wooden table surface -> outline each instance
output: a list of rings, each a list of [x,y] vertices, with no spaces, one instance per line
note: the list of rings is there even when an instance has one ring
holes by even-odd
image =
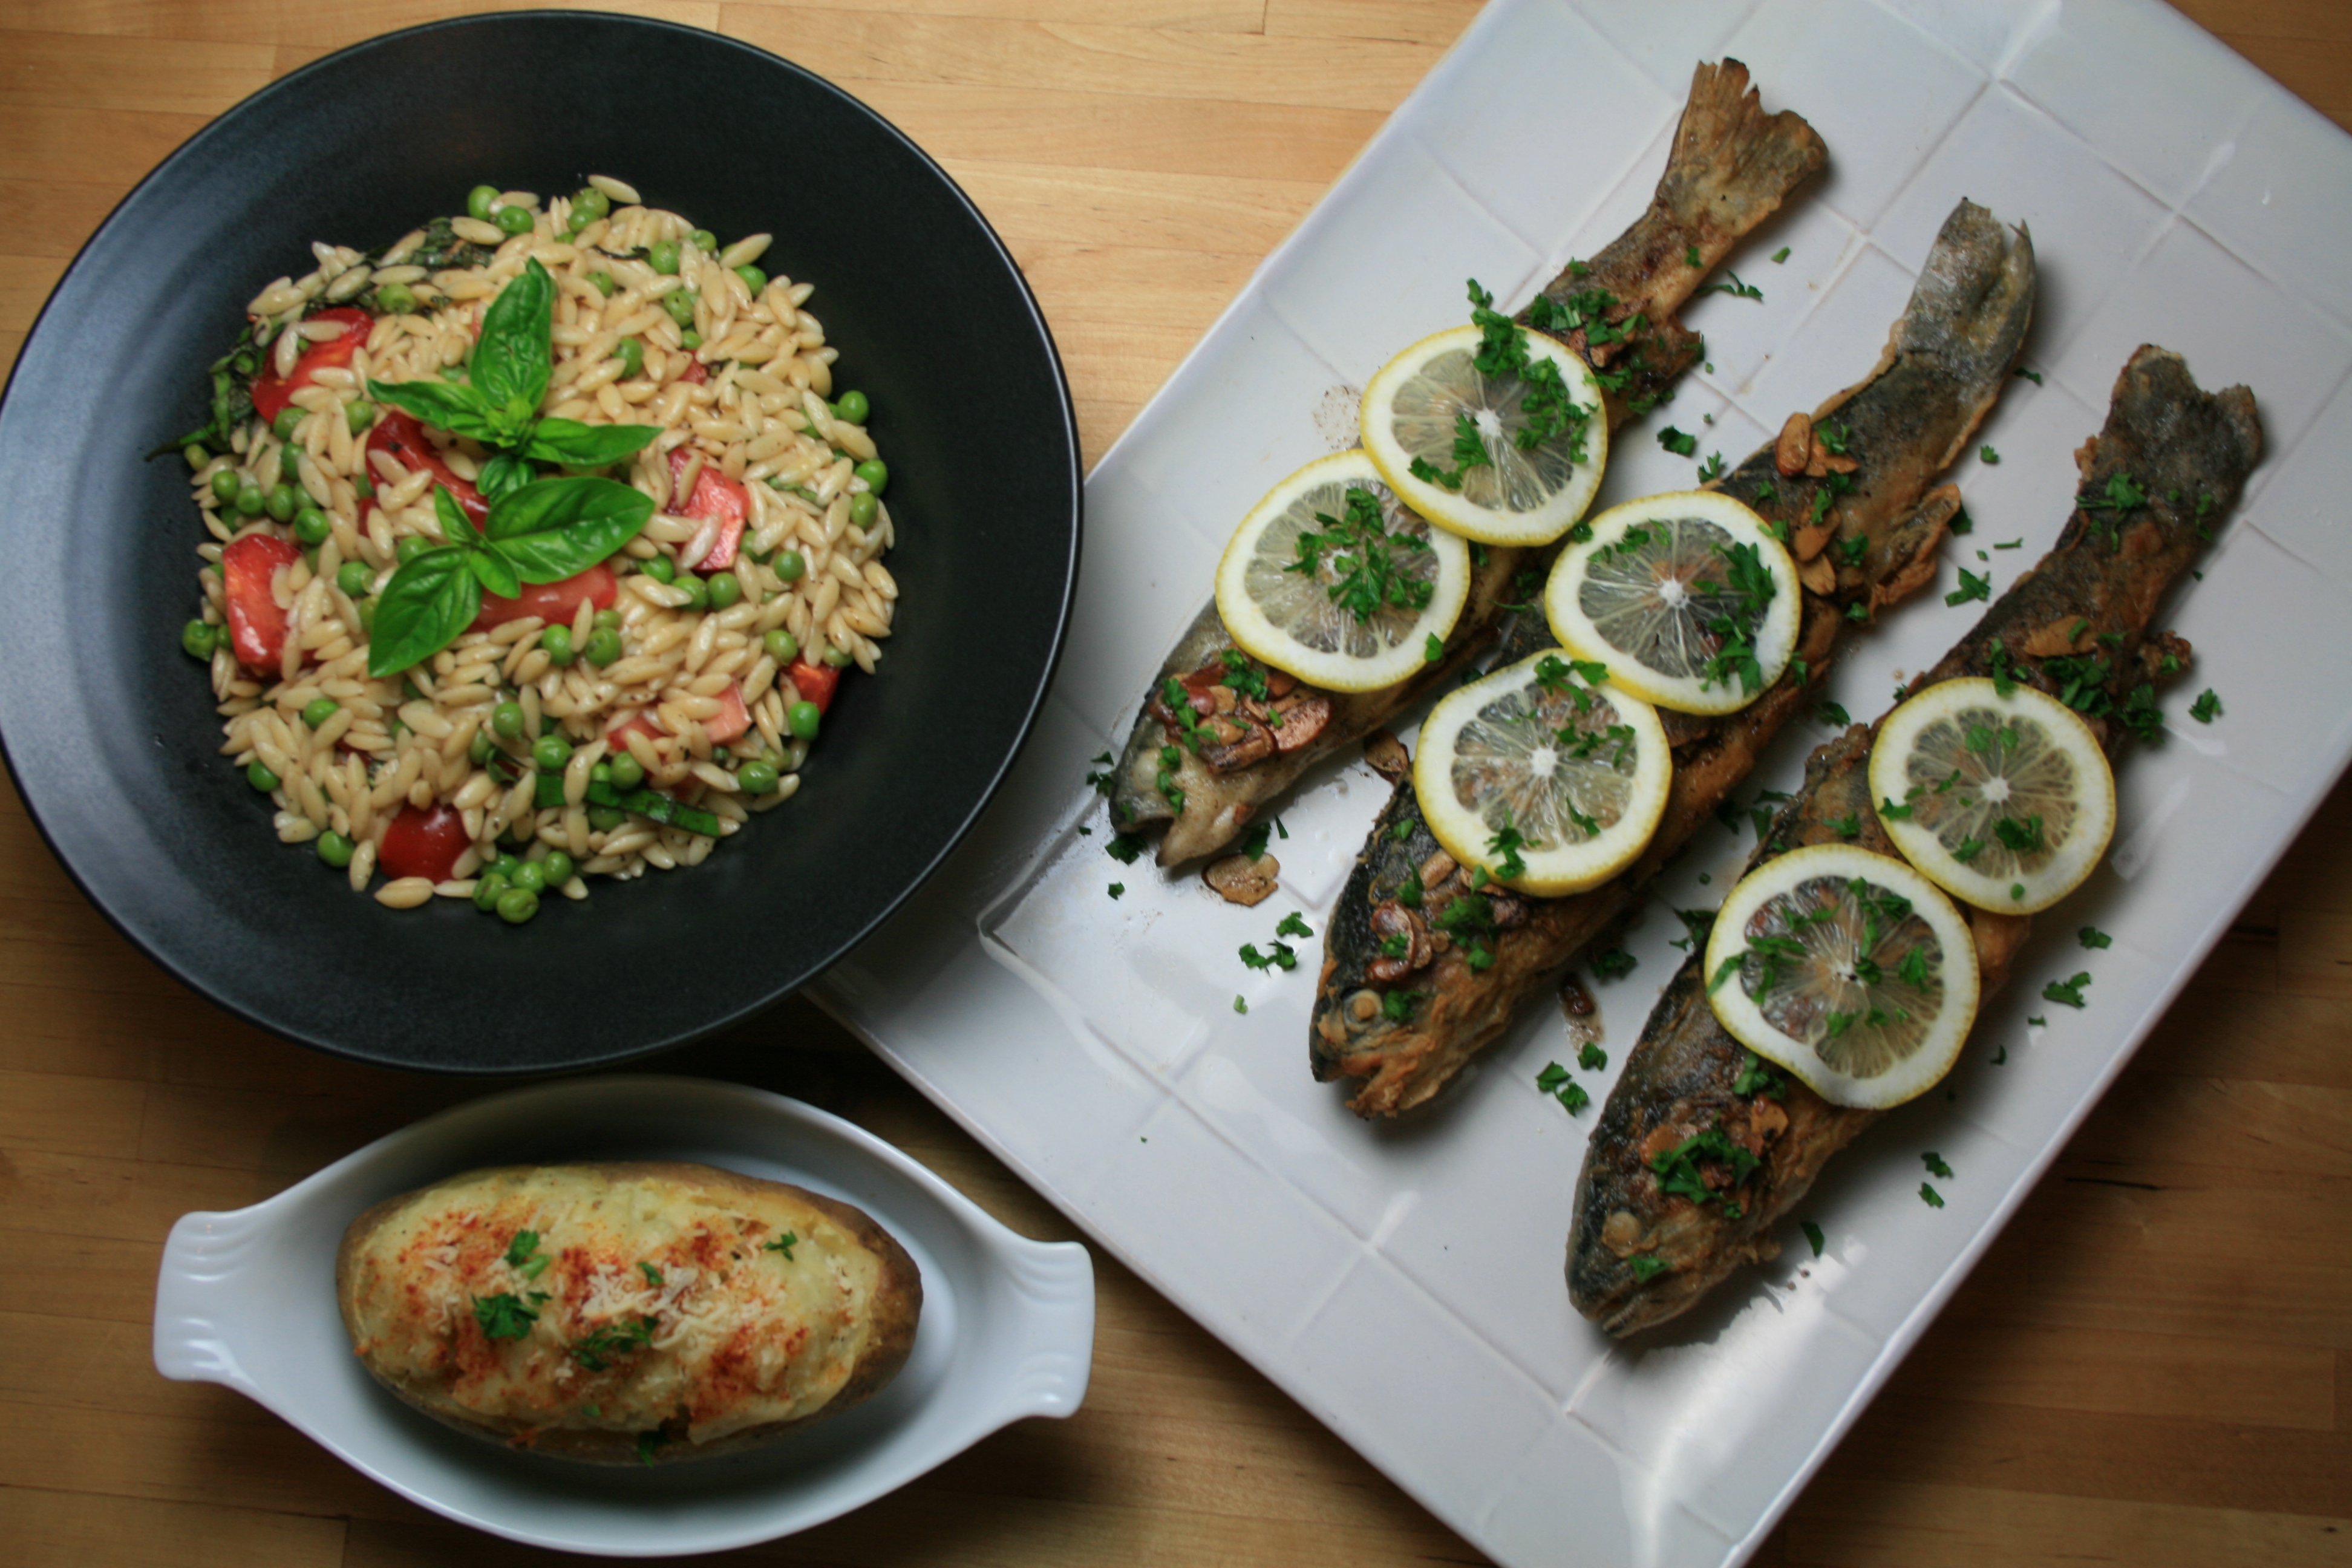
[[[2150,1564],[2352,1563],[2352,786],[2341,786],[1951,1306],[1759,1552],[1759,1563],[1993,1565],[2083,1559]],[[182,1211],[247,1205],[419,1115],[500,1088],[363,1068],[289,1046],[229,1018],[157,972],[79,897],[9,792],[0,796],[0,1563],[312,1568],[514,1563],[545,1557],[441,1521],[364,1479],[237,1394],[156,1374],[148,1340],[160,1241]],[[859,0],[794,5],[654,0],[641,9],[777,48],[867,100],[940,157],[1003,232],[1042,300],[1066,358],[1089,461],[1109,445],[1195,339],[1475,12],[1463,0]],[[1073,1420],[1022,1422],[884,1500],[738,1560],[854,1564],[1371,1564],[1481,1559],[1293,1403],[1120,1266],[1097,1251],[1100,1321],[1090,1397]],[[471,8],[434,0],[6,0],[0,4],[0,192],[21,216],[0,246],[0,353],[10,356],[73,251],[132,182],[210,118],[289,68],[369,35]],[[1073,1226],[815,1009],[795,999],[748,1026],[662,1059],[661,1068],[760,1084],[840,1112],[910,1152],[1025,1235],[1069,1238]],[[2340,123],[2352,125],[2352,9],[2335,0],[2189,0],[2189,14]]]

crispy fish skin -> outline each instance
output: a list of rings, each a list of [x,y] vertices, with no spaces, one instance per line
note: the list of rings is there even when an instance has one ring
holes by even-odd
[[[1788,672],[1744,709],[1717,718],[1664,712],[1675,769],[1667,809],[1643,858],[1610,883],[1567,899],[1528,899],[1525,922],[1497,929],[1488,942],[1493,966],[1475,972],[1460,948],[1434,951],[1427,965],[1396,976],[1380,944],[1401,923],[1391,892],[1433,850],[1408,783],[1391,800],[1326,929],[1326,952],[1309,1036],[1310,1065],[1318,1079],[1369,1078],[1349,1106],[1361,1116],[1393,1115],[1433,1097],[1584,948],[1627,911],[1647,884],[1712,816],[1782,727],[1805,710],[1849,639],[1853,613],[1867,617],[1934,579],[1937,545],[1959,502],[1956,489],[1930,485],[1962,451],[2011,381],[2032,314],[2037,284],[2030,237],[1965,200],[1948,216],[1906,309],[1872,374],[1820,406],[1811,423],[1843,426],[1852,473],[1785,474],[1770,443],[1714,486],[1788,527],[1806,582],[1796,657]],[[1551,641],[1538,616],[1528,645],[1509,656],[1522,658]],[[1386,1001],[1396,992],[1411,993],[1409,1007]]]
[[[1626,384],[1603,395],[1611,428],[1651,406],[1699,356],[1701,341],[1672,318],[1738,240],[1775,211],[1790,190],[1827,162],[1819,135],[1791,110],[1765,115],[1744,65],[1729,59],[1697,67],[1666,171],[1644,216],[1589,264],[1570,264],[1542,292],[1559,303],[1602,290],[1615,300],[1603,318],[1624,334],[1595,345],[1580,328],[1567,342],[1600,372],[1622,373]],[[1175,766],[1163,769],[1163,752],[1178,740],[1153,709],[1170,679],[1189,677],[1233,645],[1212,601],[1196,617],[1160,670],[1111,775],[1113,820],[1125,828],[1168,823],[1157,852],[1160,865],[1176,866],[1229,845],[1265,801],[1284,791],[1312,764],[1387,723],[1487,646],[1525,551],[1490,547],[1474,576],[1470,597],[1439,658],[1402,685],[1368,693],[1328,693],[1328,719],[1304,742],[1221,771],[1181,745]]]
[[[1597,1120],[1579,1181],[1566,1270],[1572,1302],[1612,1334],[1626,1335],[1677,1315],[1740,1266],[1778,1253],[1773,1233],[1828,1161],[1882,1113],[1831,1105],[1791,1079],[1782,1096],[1734,1092],[1748,1054],[1718,1026],[1706,999],[1701,961],[1694,954],[1668,984]],[[2101,683],[2114,711],[2084,717],[2112,754],[2129,732],[2118,717],[2188,651],[2179,638],[2146,631],[2167,588],[2198,557],[2212,527],[2234,505],[2263,441],[2252,395],[2243,387],[2200,393],[2179,354],[2143,345],[2120,374],[2105,429],[2077,452],[2082,500],[2099,502],[2117,474],[2146,489],[2145,506],[2075,508],[2055,548],[2004,594],[1956,647],[1909,689],[1997,670],[2055,695],[2065,682],[2049,668],[2052,658],[2106,661]],[[1748,868],[1802,844],[1844,841],[1893,855],[1874,812],[1865,772],[1875,725],[1853,727],[1810,758],[1805,784],[1759,845]],[[1724,1205],[1661,1194],[1651,1160],[1717,1125],[1763,1163],[1734,1189],[1728,1166],[1702,1161],[1700,1173],[1742,1212],[1729,1220]],[[1966,907],[1988,996],[2000,984],[2032,921]],[[1832,822],[1850,815],[1863,826],[1858,838],[1842,835]],[[1645,1283],[1631,1260],[1651,1258]]]

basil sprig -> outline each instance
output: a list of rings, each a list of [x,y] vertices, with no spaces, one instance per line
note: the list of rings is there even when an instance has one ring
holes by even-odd
[[[482,468],[477,486],[492,503],[532,482],[534,462],[579,469],[605,468],[635,455],[659,434],[652,426],[596,426],[538,415],[551,375],[551,321],[556,286],[546,269],[534,258],[486,310],[466,381],[369,382],[370,395],[401,408],[425,424],[497,449]]]
[[[471,624],[480,610],[482,593],[518,598],[523,585],[553,583],[585,571],[619,551],[640,532],[652,513],[653,500],[632,487],[599,478],[572,477],[532,481],[494,501],[479,531],[444,487],[433,491],[438,523],[448,543],[419,552],[395,572],[380,595],[370,646],[369,672],[377,679],[404,670],[444,648]]]

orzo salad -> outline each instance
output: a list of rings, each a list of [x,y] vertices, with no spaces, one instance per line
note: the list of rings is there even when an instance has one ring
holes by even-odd
[[[314,243],[315,271],[274,281],[249,304],[247,331],[213,371],[212,419],[181,440],[205,527],[201,613],[184,628],[184,648],[207,664],[228,756],[274,805],[276,831],[394,909],[461,897],[512,923],[532,919],[543,896],[586,897],[585,878],[695,865],[756,813],[790,799],[844,674],[874,671],[898,591],[882,559],[894,535],[865,395],[835,388],[835,351],[806,306],[813,285],[764,272],[765,233],[726,243],[606,176],[565,197],[477,187],[461,216],[436,219],[374,253]]]

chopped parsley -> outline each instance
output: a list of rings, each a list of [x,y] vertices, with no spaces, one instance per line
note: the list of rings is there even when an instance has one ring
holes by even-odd
[[[1816,716],[1820,722],[1829,727],[1842,729],[1848,727],[1852,722],[1849,713],[1843,706],[1833,701],[1824,700],[1816,707]]]
[[[1760,1094],[1775,1100],[1785,1099],[1786,1082],[1772,1068],[1753,1051],[1746,1053],[1742,1068],[1731,1086],[1733,1094],[1743,1097]]]
[[[2029,1026],[2038,1027],[2047,1027],[2046,1017],[2035,1016],[2028,1017],[2026,1021]]]
[[[1595,1042],[1587,1041],[1580,1047],[1578,1058],[1578,1066],[1585,1070],[1597,1071],[1605,1069],[1608,1064],[1607,1052]]]
[[[2038,385],[2043,384],[2043,378],[2041,374],[2020,363],[2014,374],[2019,377],[2027,379]]]
[[[2000,460],[2000,455],[1995,448],[1989,444],[1981,446],[1979,454],[1980,460],[1987,465],[1998,465]]]
[[[1456,413],[1451,453],[1455,467],[1443,470],[1418,455],[1412,459],[1408,468],[1414,478],[1459,492],[1471,468],[1493,466],[1474,416],[1466,411]]]
[[[2080,929],[2078,935],[2081,945],[2087,950],[2104,950],[2112,946],[2112,937],[2094,926],[2086,925]]]
[[[1859,815],[1851,813],[1843,816],[1826,819],[1824,825],[1842,837],[1852,838],[1858,836],[1860,829]]]
[[[507,1266],[519,1271],[527,1279],[534,1279],[551,1264],[551,1258],[540,1250],[540,1234],[532,1230],[519,1230],[513,1237],[502,1259]]]
[[[787,1262],[793,1261],[793,1249],[799,1240],[795,1233],[787,1231],[775,1240],[763,1244],[762,1250],[780,1253]]]
[[[1117,832],[1105,841],[1105,852],[1120,864],[1134,864],[1144,848],[1144,841],[1140,837],[1124,832]]]
[[[1238,950],[1239,956],[1246,967],[1259,972],[1277,967],[1286,972],[1295,969],[1297,962],[1295,950],[1286,942],[1276,941],[1271,943],[1272,952],[1261,954],[1254,943],[1243,943]]]
[[[1125,890],[1124,883],[1113,882],[1108,885],[1108,896],[1115,900],[1122,897]]]
[[[2189,710],[2190,717],[2200,722],[2210,724],[2225,711],[2221,700],[2212,689],[2208,688],[2193,701]]]
[[[1597,977],[1605,981],[1621,978],[1630,973],[1638,965],[1635,957],[1622,947],[1612,947],[1597,953],[1592,961],[1592,969]]]
[[[1989,600],[1990,587],[1990,574],[1979,575],[1960,568],[1959,573],[1960,585],[1944,596],[1947,606],[1955,606],[1968,602]]]
[[[1708,483],[1719,479],[1728,470],[1726,461],[1721,452],[1714,452],[1701,465],[1697,472],[1697,478],[1703,483]]]
[[[1670,942],[1675,949],[1688,951],[1702,946],[1711,931],[1715,918],[1715,910],[1677,909],[1673,911],[1685,926],[1685,935]]]
[[[1660,446],[1673,454],[1683,457],[1692,457],[1696,453],[1697,440],[1696,436],[1669,426],[1658,431],[1656,438]]]
[[[1434,663],[1440,660],[1444,651],[1444,641],[1434,633],[1426,634],[1423,654],[1424,663]]]
[[[1720,290],[1737,299],[1748,299],[1761,302],[1765,298],[1760,289],[1739,279],[1736,272],[1727,271],[1727,281],[1708,285],[1698,290],[1701,295]]]
[[[1821,1227],[1813,1222],[1802,1221],[1799,1226],[1809,1243],[1813,1257],[1817,1258],[1821,1257],[1823,1249],[1825,1238]]]
[[[656,1288],[662,1287],[666,1282],[663,1274],[658,1267],[650,1261],[640,1260],[637,1265],[647,1279],[648,1283]]]
[[[1526,873],[1526,864],[1518,851],[1523,847],[1540,847],[1525,839],[1516,827],[1507,825],[1488,838],[1486,848],[1489,854],[1496,857],[1496,874],[1505,881],[1518,878]]]
[[[1418,611],[1427,607],[1433,596],[1435,582],[1402,569],[1406,557],[1431,550],[1428,541],[1411,532],[1388,532],[1377,497],[1367,487],[1350,486],[1345,495],[1344,519],[1318,512],[1315,518],[1328,531],[1302,531],[1297,541],[1297,559],[1284,570],[1314,575],[1328,561],[1335,580],[1326,589],[1329,601],[1348,611],[1360,625],[1367,623],[1390,607]],[[1472,426],[1469,437],[1482,462],[1486,456]],[[1468,425],[1465,414],[1457,422]],[[1262,693],[1265,679],[1257,677]]]
[[[1990,1059],[1990,1065],[1999,1066],[2005,1065],[2007,1058],[2006,1047],[2005,1044],[1999,1047],[1996,1056]]]
[[[1649,1161],[1662,1195],[1683,1195],[1698,1204],[1723,1200],[1727,1218],[1739,1218],[1738,1208],[1708,1185],[1698,1166],[1701,1161],[1712,1161],[1729,1166],[1728,1190],[1738,1190],[1763,1162],[1727,1135],[1719,1124],[1688,1139],[1671,1151],[1663,1151]]]
[[[1919,1195],[1926,1204],[1932,1208],[1940,1209],[1946,1206],[1945,1201],[1933,1186],[1923,1181],[1919,1189]]]
[[[1109,765],[1114,760],[1110,752],[1105,751],[1090,760],[1097,769],[1087,773],[1085,782],[1097,792],[1108,796],[1112,794],[1114,786],[1114,775]]]
[[[2086,972],[2082,972],[2064,982],[2053,981],[2045,984],[2041,994],[2045,999],[2079,1009],[2085,1005],[2082,989],[2091,984],[2092,976]]]
[[[1921,1157],[1928,1173],[1939,1179],[1951,1179],[1954,1174],[1952,1168],[1934,1151],[1924,1152]]]
[[[633,1322],[607,1324],[567,1346],[569,1352],[587,1372],[599,1373],[607,1370],[612,1360],[649,1345],[656,1319],[641,1316]]]
[[[1233,1009],[1236,1014],[1246,1015],[1248,1011],[1247,1004],[1244,996],[1236,993],[1233,1002]]]
[[[2044,848],[2042,816],[2039,814],[2034,814],[2022,820],[2005,817],[1996,820],[1993,830],[2003,847],[2013,853],[2026,855],[2041,853]]]
[[[1654,1254],[1636,1254],[1625,1259],[1636,1283],[1644,1285],[1660,1274],[1670,1270],[1671,1265]]]
[[[1570,1114],[1575,1114],[1591,1103],[1590,1093],[1575,1081],[1566,1068],[1554,1060],[1537,1075],[1536,1083],[1539,1091],[1557,1099]]]
[[[1276,928],[1276,936],[1296,936],[1305,939],[1311,939],[1315,933],[1303,919],[1301,911],[1295,910],[1285,916]]]
[[[472,1303],[474,1316],[487,1337],[492,1340],[520,1339],[528,1335],[539,1315],[536,1304],[550,1299],[545,1292],[530,1292],[529,1302],[510,1293],[501,1293],[487,1297],[473,1297]]]
[[[1381,995],[1381,1014],[1385,1020],[1393,1023],[1406,1023],[1412,1016],[1414,1003],[1431,994],[1402,991],[1388,991]]]
[[[1770,260],[1776,264],[1784,264],[1791,253],[1791,247],[1784,246],[1771,256]]]

